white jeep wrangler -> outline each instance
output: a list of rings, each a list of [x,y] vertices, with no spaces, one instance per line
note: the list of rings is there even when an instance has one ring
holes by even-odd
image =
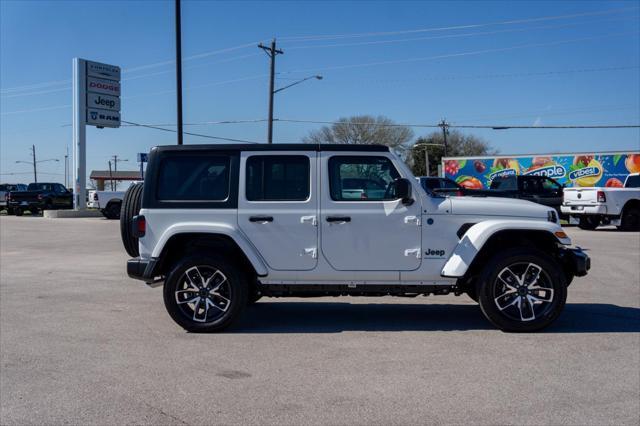
[[[261,297],[316,296],[410,296],[466,293],[477,302],[489,321],[504,331],[533,331],[547,326],[559,316],[566,301],[567,287],[574,277],[586,275],[591,261],[579,248],[570,248],[571,241],[562,230],[555,210],[523,200],[468,197],[449,197],[426,193],[405,165],[384,146],[281,144],[273,145],[200,145],[155,147],[151,152],[144,184],[133,185],[125,196],[121,218],[122,243],[133,258],[127,262],[127,274],[152,286],[164,284],[164,303],[173,320],[189,331],[219,331],[230,325],[247,305]]]

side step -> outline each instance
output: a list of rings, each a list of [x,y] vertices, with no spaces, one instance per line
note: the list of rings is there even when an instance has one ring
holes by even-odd
[[[445,295],[453,293],[459,295],[465,292],[455,285],[379,285],[375,284],[347,285],[330,285],[296,284],[292,285],[284,284],[258,284],[258,290],[261,295],[269,297],[311,297],[334,296],[390,296],[413,297],[420,295]]]

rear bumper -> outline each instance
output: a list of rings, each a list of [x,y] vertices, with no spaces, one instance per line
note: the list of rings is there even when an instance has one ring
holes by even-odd
[[[156,276],[156,268],[158,264],[158,260],[154,258],[144,259],[138,257],[127,260],[127,273],[130,278],[136,279],[144,281],[148,284],[158,284],[163,281]]]
[[[607,209],[606,205],[561,205],[561,212],[566,215],[607,215]]]
[[[591,267],[591,262],[589,257],[579,246],[574,248],[561,248],[561,259],[566,269],[574,276],[586,276]]]
[[[41,209],[44,207],[44,203],[41,201],[28,200],[20,201],[12,201],[14,200],[7,202],[7,208],[11,208],[15,209],[18,208],[27,209],[36,208]]]

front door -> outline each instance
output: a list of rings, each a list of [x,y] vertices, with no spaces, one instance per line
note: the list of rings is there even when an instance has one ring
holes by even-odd
[[[238,222],[240,228],[258,250],[270,268],[276,270],[310,270],[316,268],[318,251],[318,200],[316,170],[317,153],[313,151],[289,152],[245,152],[241,154],[240,179],[238,202]]]
[[[390,185],[400,174],[389,157],[377,154],[342,155],[323,151],[321,160],[323,173],[327,171],[322,177],[321,213],[320,217],[322,254],[333,269],[344,271],[404,271],[417,269],[421,263],[421,209],[420,200],[414,192],[414,203],[407,206],[391,194]]]

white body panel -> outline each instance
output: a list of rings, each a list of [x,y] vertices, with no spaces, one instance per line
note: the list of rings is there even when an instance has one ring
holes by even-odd
[[[368,152],[292,151],[271,153],[275,155],[308,155],[311,159],[311,197],[304,202],[250,202],[246,199],[245,182],[245,160],[252,155],[271,155],[269,151],[242,153],[240,161],[238,209],[173,208],[169,209],[141,209],[140,214],[146,217],[146,233],[139,243],[141,257],[146,259],[160,256],[165,244],[173,236],[182,233],[216,233],[230,236],[245,253],[258,273],[262,284],[341,284],[358,285],[381,284],[450,285],[455,283],[456,278],[464,274],[473,257],[492,234],[504,229],[522,229],[539,230],[552,233],[561,230],[560,226],[547,220],[548,214],[552,209],[526,201],[500,198],[468,197],[433,197],[428,195],[414,178],[404,163],[393,154],[385,152]],[[331,155],[382,156],[389,158],[400,174],[411,181],[413,204],[405,205],[400,201],[334,201],[330,197],[327,164]],[[266,223],[252,223],[247,220],[252,216],[272,216],[274,221]],[[349,216],[352,220],[346,223],[327,223],[328,216]],[[474,223],[461,242],[456,233],[461,226],[470,223]],[[307,249],[317,248],[315,258]],[[570,244],[569,239],[557,241],[563,244]],[[314,214],[318,220],[313,224]]]
[[[640,200],[640,189],[636,188],[619,188],[597,187],[587,187],[583,188],[564,188],[564,200],[561,209],[562,213],[573,215],[597,215],[620,216],[626,203],[632,200]],[[597,202],[597,194],[599,191],[604,193],[606,198],[606,202]]]
[[[320,221],[321,239],[321,252],[333,269],[340,271],[396,271],[415,270],[421,265],[421,198],[417,197],[412,205],[404,205],[400,200],[386,201],[333,201],[329,189],[329,173],[323,173],[322,178]],[[321,155],[321,170],[328,171],[328,159],[336,153],[324,152]],[[351,221],[328,222],[331,217],[345,217]],[[380,153],[358,153],[359,157],[371,156],[380,157]]]
[[[554,223],[541,221],[519,220],[489,220],[483,221],[472,226],[465,234],[463,238],[456,246],[441,272],[442,276],[453,277],[463,277],[471,263],[488,239],[497,232],[505,230],[524,230],[545,231],[551,234],[562,231],[561,226]],[[567,245],[572,244],[570,238],[557,238],[560,243]]]
[[[123,199],[126,191],[104,191],[90,190],[88,198],[87,207],[90,208],[104,209],[110,201],[117,201],[121,202]],[[97,201],[95,198],[97,194]]]
[[[238,213],[237,222],[241,231],[252,243],[262,255],[267,265],[273,270],[310,270],[316,268],[318,253],[318,232],[317,219],[319,211],[318,200],[318,188],[316,176],[316,152],[310,151],[299,152],[295,151],[277,152],[262,151],[258,152],[245,152],[241,153],[240,176],[238,203]],[[254,155],[263,156],[277,156],[288,155],[305,156],[309,158],[310,168],[310,194],[308,199],[303,201],[248,201],[246,193],[246,159]],[[250,218],[269,217],[273,221],[251,221]]]

